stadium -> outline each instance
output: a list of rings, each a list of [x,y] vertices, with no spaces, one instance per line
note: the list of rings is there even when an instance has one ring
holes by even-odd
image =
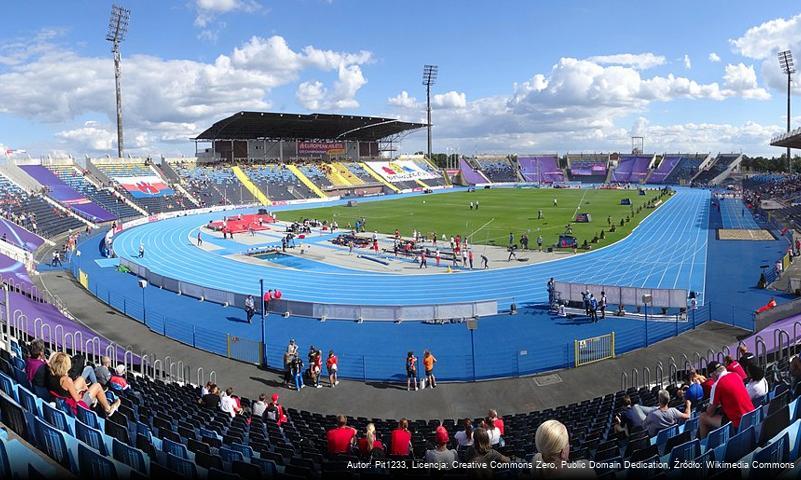
[[[801,469],[801,368],[800,181],[789,150],[801,148],[801,131],[790,129],[788,82],[788,130],[760,140],[788,154],[774,159],[732,151],[647,150],[643,136],[630,135],[631,147],[580,152],[517,148],[507,153],[438,154],[430,97],[425,121],[324,110],[322,114],[231,108],[182,141],[186,156],[124,154],[119,50],[131,12],[114,5],[109,30],[117,76],[116,155],[28,155],[8,150],[0,163],[0,440],[1,478],[294,478],[361,477],[523,478],[558,475],[593,478],[797,478]],[[404,145],[426,132],[427,152],[403,153]],[[428,97],[437,77],[437,66],[425,65],[423,80]],[[792,56],[784,50],[779,59],[790,83]]]

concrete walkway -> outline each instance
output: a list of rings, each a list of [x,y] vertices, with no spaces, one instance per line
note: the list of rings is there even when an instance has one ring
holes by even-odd
[[[204,352],[154,333],[141,324],[115,311],[87,292],[65,271],[43,272],[38,278],[51,292],[61,298],[70,312],[91,328],[122,345],[130,346],[133,352],[155,354],[160,358],[169,355],[173,361],[182,360],[194,370],[202,366],[207,373],[214,369],[221,387],[233,386],[238,394],[252,398],[263,392],[280,392],[285,405],[310,411],[372,417],[453,418],[484,415],[489,408],[496,408],[503,414],[532,411],[580,401],[616,391],[620,388],[621,372],[648,365],[654,373],[656,362],[661,360],[666,369],[671,355],[678,359],[683,353],[692,358],[695,352],[705,353],[708,348],[718,348],[731,343],[747,332],[717,323],[707,323],[696,330],[614,359],[575,369],[564,370],[550,375],[472,383],[442,384],[437,388],[407,393],[405,385],[343,381],[335,388],[306,388],[299,392],[283,389],[280,373],[262,370],[255,366]]]

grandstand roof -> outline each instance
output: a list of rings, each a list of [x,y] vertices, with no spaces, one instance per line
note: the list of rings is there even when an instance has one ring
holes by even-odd
[[[314,113],[310,114],[271,113],[265,112],[248,112],[242,111],[219,121],[197,136],[195,140],[237,140],[260,139],[287,140],[336,140],[375,141],[426,126],[425,124],[405,122],[396,119],[373,117]]]
[[[776,136],[771,139],[771,146],[794,148],[798,149],[801,148],[801,128],[798,128],[793,131],[781,134]]]

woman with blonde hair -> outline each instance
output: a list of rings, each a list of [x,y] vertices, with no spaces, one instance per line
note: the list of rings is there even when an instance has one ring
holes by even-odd
[[[108,418],[116,411],[120,404],[120,399],[116,400],[113,404],[109,404],[101,386],[97,382],[88,387],[83,377],[79,377],[73,381],[68,374],[72,364],[70,357],[65,352],[55,352],[50,358],[48,363],[49,373],[47,380],[47,385],[50,392],[57,397],[65,399],[75,413],[81,401],[89,409],[96,403],[100,404]]]
[[[569,463],[570,447],[569,435],[566,426],[557,420],[549,420],[542,423],[538,428],[535,434],[535,445],[538,453],[534,457],[532,463],[532,473],[537,476],[581,475],[583,479],[587,476],[594,477],[594,471],[585,469],[584,463]]]
[[[381,441],[377,439],[375,427],[373,423],[368,423],[366,427],[365,436],[358,441],[358,446],[359,452],[363,458],[369,458],[373,452],[374,449],[379,449],[383,451],[384,447]]]

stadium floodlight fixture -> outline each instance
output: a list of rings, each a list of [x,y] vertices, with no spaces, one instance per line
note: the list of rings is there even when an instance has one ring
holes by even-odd
[[[777,55],[780,67],[787,78],[787,132],[789,133],[791,129],[791,80],[792,76],[796,71],[792,54],[790,50],[779,51]],[[788,147],[786,153],[789,172],[792,168],[790,147]]]
[[[425,64],[423,70],[423,85],[426,86],[427,123],[427,149],[428,159],[432,162],[432,131],[431,108],[431,86],[435,84],[438,76],[438,65]]]
[[[121,56],[119,46],[127,34],[130,16],[130,10],[124,8],[116,4],[112,6],[112,11],[109,18],[108,29],[106,40],[112,43],[112,51],[114,58],[116,103],[118,147],[118,157],[123,158],[123,134],[122,111],[121,84]]]

